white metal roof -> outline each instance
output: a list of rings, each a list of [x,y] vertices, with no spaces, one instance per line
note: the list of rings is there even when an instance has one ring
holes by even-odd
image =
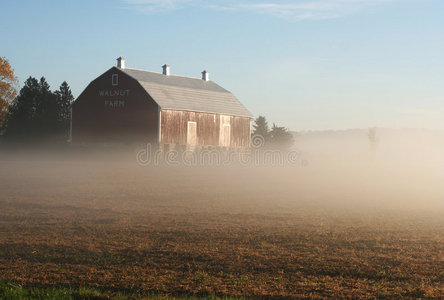
[[[185,77],[172,75],[167,76],[159,73],[126,68],[122,69],[118,69],[127,74],[139,82],[146,91],[160,107],[162,109],[182,110],[222,114],[239,116],[252,117],[252,115],[239,101],[233,94],[211,81],[207,81],[196,78]]]

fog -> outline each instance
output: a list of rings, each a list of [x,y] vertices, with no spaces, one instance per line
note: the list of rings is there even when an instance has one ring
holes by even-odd
[[[296,135],[294,149],[298,155],[297,160],[284,165],[267,163],[261,164],[252,163],[243,165],[236,163],[219,166],[174,166],[166,164],[152,165],[143,165],[137,162],[137,150],[129,147],[123,148],[104,147],[91,149],[86,147],[71,147],[60,149],[25,148],[20,151],[3,151],[1,155],[0,183],[2,192],[0,198],[1,202],[37,204],[43,199],[52,203],[77,207],[97,207],[119,210],[133,210],[139,213],[148,208],[175,209],[179,206],[189,212],[214,210],[218,212],[284,211],[288,209],[310,208],[323,210],[328,209],[363,212],[371,211],[421,211],[438,212],[444,208],[442,183],[444,178],[444,160],[442,153],[444,146],[444,132],[423,130],[399,130],[377,129],[377,142],[371,142],[368,136],[368,130],[357,130],[322,132],[303,132]]]
[[[346,198],[355,205],[361,204],[373,206],[381,209],[402,210],[429,210],[442,209],[443,190],[441,184],[444,173],[444,158],[442,154],[444,147],[444,132],[419,129],[376,129],[377,140],[373,143],[368,136],[368,130],[355,130],[314,133],[303,133],[297,140],[297,147],[307,154],[311,167],[308,173],[312,175],[310,184],[324,186],[333,190],[322,198],[326,200],[339,201]]]
[[[171,295],[245,295],[253,297],[323,298],[422,297],[439,298],[444,292],[442,284],[443,212],[443,132],[421,130],[378,130],[372,143],[367,130],[324,132],[306,132],[297,134],[293,151],[281,154],[297,158],[282,164],[233,161],[229,164],[185,166],[162,162],[158,164],[141,162],[136,159],[143,147],[92,147],[78,146],[3,148],[0,159],[0,279],[16,282],[23,286],[38,287],[56,286],[91,287],[142,294],[153,292]],[[258,156],[269,150],[251,151]]]

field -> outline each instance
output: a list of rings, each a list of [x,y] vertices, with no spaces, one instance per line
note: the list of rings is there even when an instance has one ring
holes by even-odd
[[[312,164],[305,167],[230,167],[210,168],[142,167],[131,161],[114,161],[109,158],[91,160],[34,158],[3,159],[0,163],[0,281],[30,289],[96,289],[109,295],[154,295],[177,297],[215,297],[288,298],[305,297],[310,298],[343,297],[347,298],[440,297],[444,294],[444,211],[438,200],[442,199],[441,175],[433,173],[436,169],[425,170],[429,177],[413,172],[405,166],[396,170],[364,166],[346,166],[339,163],[322,167]]]

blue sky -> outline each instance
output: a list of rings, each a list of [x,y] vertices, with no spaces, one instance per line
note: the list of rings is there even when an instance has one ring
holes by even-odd
[[[64,79],[69,83],[75,96],[79,95],[89,82],[115,64],[115,59],[121,55],[126,58],[128,67],[160,72],[163,64],[170,64],[173,74],[198,77],[203,69],[209,70],[213,80],[234,93],[255,115],[265,115],[270,121],[297,130],[364,128],[372,126],[402,128],[444,128],[444,0],[188,0],[24,1],[19,0],[2,3],[0,55],[9,59],[21,83],[29,76],[45,76],[55,90]]]

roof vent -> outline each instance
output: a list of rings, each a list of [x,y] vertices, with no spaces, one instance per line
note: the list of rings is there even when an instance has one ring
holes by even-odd
[[[123,69],[125,69],[125,59],[123,57],[119,57],[118,59],[117,57],[117,67]]]
[[[162,66],[163,70],[163,75],[168,76],[170,75],[170,66],[166,64]]]
[[[207,81],[211,80],[209,78],[209,72],[205,70],[202,72],[202,80]]]

